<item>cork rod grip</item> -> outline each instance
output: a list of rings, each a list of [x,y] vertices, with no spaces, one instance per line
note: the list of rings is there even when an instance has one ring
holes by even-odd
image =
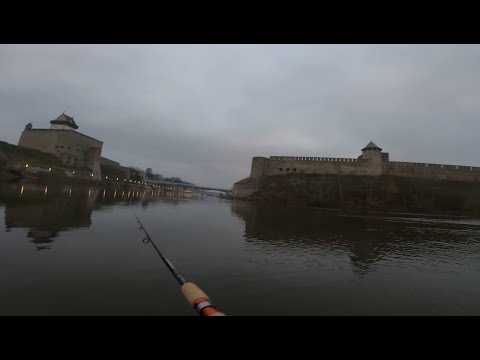
[[[194,307],[199,300],[204,299],[209,300],[209,298],[198,286],[191,282],[186,282],[181,286],[181,290],[186,299],[191,306]],[[225,316],[225,314],[217,311],[212,314],[208,316]]]

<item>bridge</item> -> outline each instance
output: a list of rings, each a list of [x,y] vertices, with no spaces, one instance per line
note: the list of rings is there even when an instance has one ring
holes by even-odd
[[[170,182],[154,180],[148,180],[146,181],[150,184],[166,186],[165,185],[172,187],[177,187],[194,189],[212,191],[216,191],[223,192],[227,194],[231,193],[232,190],[223,189],[210,187],[198,186],[193,184],[181,183]]]

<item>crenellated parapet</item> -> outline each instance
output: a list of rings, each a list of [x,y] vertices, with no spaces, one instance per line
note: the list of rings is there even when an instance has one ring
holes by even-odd
[[[391,166],[406,167],[413,167],[411,166],[417,167],[434,168],[439,169],[454,170],[469,171],[473,171],[480,172],[480,167],[471,166],[457,165],[439,164],[427,163],[405,162],[392,161],[387,164]]]
[[[236,183],[233,188],[233,196],[247,196],[257,191],[264,179],[270,176],[296,174],[327,175],[344,175],[371,176],[390,175],[404,177],[444,180],[475,182],[480,181],[480,167],[457,165],[389,161],[389,153],[385,153],[371,141],[366,147],[362,149],[362,154],[357,158],[312,157],[294,156],[253,157],[250,176]]]
[[[285,156],[270,156],[269,160],[277,160],[284,161],[288,160],[291,161],[305,161],[326,162],[355,162],[359,161],[358,159],[354,158],[342,158],[320,157],[307,157]]]

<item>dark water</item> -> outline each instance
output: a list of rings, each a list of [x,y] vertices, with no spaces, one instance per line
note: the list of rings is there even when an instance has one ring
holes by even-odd
[[[189,280],[197,282],[226,315],[480,315],[480,221],[476,219],[404,214],[347,214],[332,210],[264,206],[181,193],[167,194],[152,192],[129,194],[100,189],[78,188],[44,188],[26,184],[22,194],[20,185],[4,186],[0,187],[0,214],[4,215],[0,239],[0,315],[195,315],[182,296],[176,283],[150,245],[144,245],[133,214],[138,215],[159,246]]]

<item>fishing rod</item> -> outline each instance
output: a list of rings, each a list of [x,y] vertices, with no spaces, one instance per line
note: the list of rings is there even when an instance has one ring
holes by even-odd
[[[163,255],[154,242],[137,216],[135,215],[137,221],[140,226],[139,230],[141,230],[145,233],[146,237],[142,240],[144,244],[151,243],[154,248],[165,264],[174,277],[180,284],[183,295],[194,309],[202,316],[225,316],[225,314],[218,311],[214,305],[211,302],[209,298],[198,286],[191,282],[188,282],[175,268],[171,261]]]

